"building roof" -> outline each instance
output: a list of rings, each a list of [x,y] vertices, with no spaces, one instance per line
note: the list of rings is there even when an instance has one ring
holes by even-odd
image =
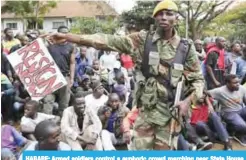
[[[65,17],[69,18],[76,17],[86,17],[105,16],[117,16],[118,14],[111,6],[104,1],[58,1],[57,3],[57,7],[50,10],[44,17],[44,18],[53,17]],[[1,18],[15,18],[15,15],[12,13],[5,13],[1,15]],[[5,4],[4,3],[2,0],[1,6]]]

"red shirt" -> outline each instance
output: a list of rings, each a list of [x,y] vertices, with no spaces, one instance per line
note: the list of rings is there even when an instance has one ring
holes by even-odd
[[[196,108],[193,108],[191,117],[191,121],[190,123],[194,125],[198,123],[197,122],[201,121],[202,122],[206,122],[208,121],[208,117],[209,113],[208,106],[205,104],[201,104],[203,105],[197,105]]]
[[[123,64],[123,67],[127,69],[130,69],[134,67],[134,62],[133,64],[132,57],[131,56],[126,54],[122,54],[121,56],[121,60]]]

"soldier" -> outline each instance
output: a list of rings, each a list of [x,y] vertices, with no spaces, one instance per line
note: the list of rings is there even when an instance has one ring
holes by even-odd
[[[172,0],[165,0],[159,3],[158,3],[153,12],[153,17],[156,20],[157,28],[155,32],[140,31],[126,36],[120,36],[104,34],[84,35],[80,35],[56,33],[49,35],[48,39],[54,43],[63,39],[71,42],[89,46],[99,49],[116,51],[120,53],[128,53],[133,57],[137,57],[142,60],[141,65],[141,71],[145,79],[141,83],[143,87],[138,88],[136,98],[138,103],[138,107],[141,106],[141,112],[135,123],[133,143],[136,150],[166,150],[170,148],[168,141],[170,134],[170,121],[173,117],[170,110],[174,104],[175,90],[180,79],[183,75],[185,78],[185,84],[188,84],[189,94],[183,100],[178,103],[179,113],[181,116],[185,115],[191,102],[202,96],[202,92],[204,87],[204,81],[194,45],[192,41],[181,39],[174,28],[177,23],[178,17],[178,7]],[[183,138],[178,138],[173,143],[177,150],[177,142]]]

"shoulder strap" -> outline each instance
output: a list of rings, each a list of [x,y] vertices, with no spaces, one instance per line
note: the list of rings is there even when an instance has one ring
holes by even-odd
[[[144,48],[144,52],[142,57],[143,57],[141,69],[142,72],[144,77],[147,78],[152,77],[152,76],[149,70],[150,69],[149,60],[149,54],[151,51],[156,52],[158,52],[156,44],[153,44],[152,39],[153,35],[149,32],[148,33],[145,42]],[[190,49],[190,45],[191,46],[187,39],[181,39],[178,47],[177,48],[176,54],[172,63],[172,64],[176,63],[184,65]]]
[[[184,65],[190,49],[190,45],[191,46],[187,39],[181,39],[179,44],[177,48],[176,54],[174,58],[173,63],[181,64]]]
[[[151,74],[149,70],[150,69],[149,60],[149,54],[152,50],[153,51],[157,52],[157,46],[152,43],[152,40],[153,34],[152,34],[149,32],[148,31],[146,38],[144,48],[144,52],[142,57],[142,61],[141,70],[144,77],[147,78],[151,77]]]

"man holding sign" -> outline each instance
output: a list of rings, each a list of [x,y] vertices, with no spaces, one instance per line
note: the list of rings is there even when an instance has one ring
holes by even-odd
[[[71,93],[70,89],[73,84],[74,80],[75,64],[75,49],[73,45],[65,40],[63,41],[58,42],[60,43],[53,44],[48,46],[48,49],[52,57],[56,63],[62,74],[66,79],[68,83],[69,84],[65,86],[58,90],[53,94],[47,95],[44,99],[44,109],[43,111],[47,114],[52,114],[53,109],[53,105],[52,105],[55,101],[55,95],[56,95],[58,99],[59,111],[59,115],[62,116],[62,113],[64,109],[68,107],[68,105],[70,98],[70,93]],[[60,26],[57,31],[61,33],[65,34],[69,32],[67,27],[63,26]]]
[[[58,92],[65,88],[66,88],[67,84],[66,80],[60,71],[58,67],[52,58],[42,40],[43,39],[37,39],[28,45],[21,48],[7,56],[8,59],[16,73],[28,92],[32,99],[38,101],[42,99],[46,96],[58,90]],[[67,106],[64,101],[63,106]],[[59,98],[63,100],[63,96]],[[61,91],[64,92],[66,91]]]

